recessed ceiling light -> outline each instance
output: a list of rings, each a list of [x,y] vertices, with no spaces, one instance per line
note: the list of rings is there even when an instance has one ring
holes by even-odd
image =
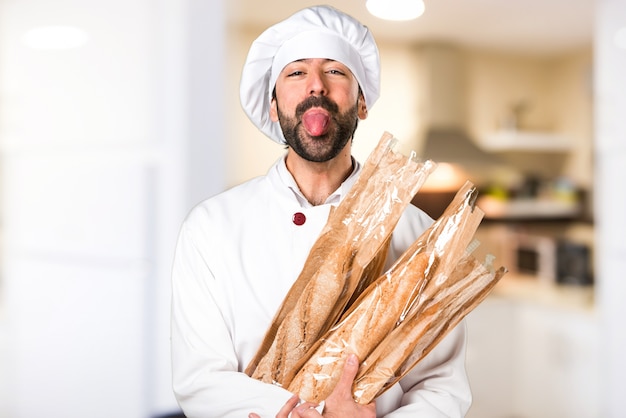
[[[60,50],[76,48],[88,43],[89,38],[88,34],[83,30],[79,28],[70,26],[47,26],[34,28],[25,33],[21,41],[27,46],[34,49],[55,50]]]
[[[366,0],[366,7],[371,14],[382,19],[401,21],[414,19],[420,16],[424,13],[425,7],[423,0]]]

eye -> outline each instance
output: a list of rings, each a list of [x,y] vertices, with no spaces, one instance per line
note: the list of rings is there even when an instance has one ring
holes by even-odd
[[[300,76],[304,74],[304,72],[300,70],[295,70],[290,72],[285,76],[290,77]]]
[[[337,69],[331,69],[327,72],[330,74],[341,75],[345,75],[345,72],[341,70]]]

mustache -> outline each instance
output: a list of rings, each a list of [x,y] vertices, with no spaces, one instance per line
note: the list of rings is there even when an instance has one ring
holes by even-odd
[[[330,113],[338,113],[339,111],[338,105],[326,96],[309,96],[303,101],[297,105],[295,114],[298,118],[302,116],[306,111],[314,107],[319,107],[324,109]]]

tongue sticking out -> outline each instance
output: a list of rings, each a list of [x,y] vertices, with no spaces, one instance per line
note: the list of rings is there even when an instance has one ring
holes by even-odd
[[[308,133],[312,136],[319,136],[324,135],[327,131],[330,118],[328,113],[322,110],[318,109],[314,109],[306,112],[302,115],[302,120],[304,127]]]

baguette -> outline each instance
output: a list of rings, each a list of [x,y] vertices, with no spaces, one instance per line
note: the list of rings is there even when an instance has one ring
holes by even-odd
[[[283,301],[269,328],[259,349],[246,369],[247,374],[264,382],[287,386],[296,372],[295,365],[302,361],[304,356],[320,337],[336,323],[354,294],[361,279],[369,280],[373,277],[378,277],[382,272],[391,234],[404,209],[435,166],[431,160],[421,164],[392,151],[393,138],[387,132],[381,139],[377,148],[368,159],[359,178],[346,197],[331,213],[325,226],[313,247],[298,278]]]
[[[429,256],[424,253],[416,255],[402,268],[383,275],[370,286],[355,303],[353,308],[345,315],[335,327],[328,332],[289,385],[288,390],[299,395],[304,400],[317,403],[325,399],[330,393],[339,379],[347,353],[354,353],[361,359],[365,358],[386,335],[394,328],[417,295],[424,279],[424,273],[429,262]]]
[[[505,273],[505,268],[494,271],[481,264],[471,255],[466,255],[457,265],[451,276],[441,283],[428,282],[419,303],[415,305],[404,322],[391,332],[362,363],[353,385],[353,395],[356,401],[362,404],[367,404],[387,390],[429,353],[459,322],[485,298]]]
[[[300,370],[288,387],[290,391],[297,393],[306,401],[319,402],[332,391],[340,375],[346,354],[352,352],[363,360],[373,349],[380,353],[378,346],[399,322],[401,327],[407,313],[415,311],[415,306],[419,306],[439,297],[436,292],[442,290],[442,294],[451,295],[460,290],[453,286],[455,280],[445,280],[463,254],[482,218],[484,213],[474,206],[476,191],[472,184],[468,182],[459,191],[443,215],[408,248],[386,275],[382,277],[358,299],[354,302],[337,327],[333,328],[314,348],[307,361],[299,365]],[[400,286],[394,287],[392,281],[384,281],[388,277],[393,277],[396,285],[403,281],[407,280],[406,286],[413,285],[413,292],[409,293]],[[386,292],[381,294],[377,303],[372,303],[373,290],[384,284]],[[415,271],[414,267],[416,260],[421,260],[419,282],[414,282],[411,276]],[[396,309],[399,305],[405,306],[401,313]],[[393,356],[389,359],[385,352],[385,360],[394,361]],[[396,361],[404,360],[402,352]],[[468,272],[459,270],[458,274],[463,275]],[[452,286],[441,289],[443,284]],[[388,322],[393,319],[393,326]]]
[[[255,369],[252,377],[267,383],[283,385],[285,381],[286,376],[292,373],[292,368],[305,354],[317,338],[317,335],[312,335],[307,331],[323,329],[327,314],[335,305],[339,296],[344,293],[345,280],[338,280],[338,276],[345,276],[352,266],[353,252],[351,247],[345,245],[335,249],[332,253],[328,254],[327,263],[322,264],[321,269],[315,273],[315,280],[310,281],[302,292],[302,296],[292,310],[285,317],[277,331],[276,336],[266,354],[261,359]]]
[[[338,206],[331,209],[328,220],[310,251],[302,270],[297,279],[293,284],[275,315],[255,355],[245,369],[245,373],[252,377],[258,378],[262,376],[261,380],[267,383],[279,383],[267,378],[267,371],[256,372],[257,368],[265,356],[277,356],[276,348],[272,348],[282,323],[286,317],[300,301],[300,297],[310,281],[315,280],[317,273],[336,249],[347,242],[346,238],[349,232],[347,223],[337,221],[348,217],[353,209],[355,198],[349,196]],[[383,160],[394,139],[390,134],[385,133],[363,167],[361,175],[353,187],[353,190],[363,188],[366,182],[375,172],[379,164]],[[267,361],[274,363],[276,359],[268,359]],[[271,367],[266,362],[265,367]]]

